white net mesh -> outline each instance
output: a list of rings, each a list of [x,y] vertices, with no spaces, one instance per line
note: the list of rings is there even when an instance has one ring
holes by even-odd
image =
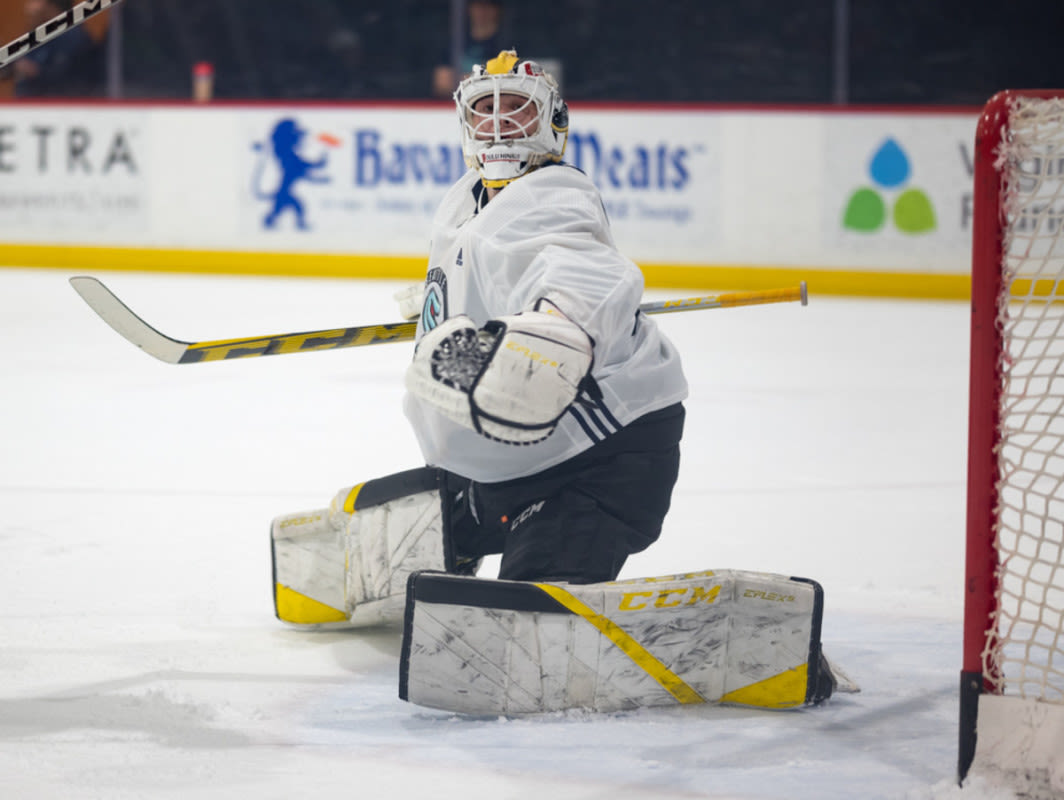
[[[1064,289],[1061,284],[1064,279],[1064,99],[1015,98],[1013,102],[996,163],[1003,177],[1002,222],[1004,229],[1004,291],[999,299],[998,320],[1005,342],[1001,359],[1003,382],[1000,429],[997,548],[1000,555],[1000,603],[984,657],[984,673],[1001,692],[1064,704]]]

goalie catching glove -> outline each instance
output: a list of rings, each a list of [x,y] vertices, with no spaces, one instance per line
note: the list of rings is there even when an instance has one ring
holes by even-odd
[[[556,312],[528,311],[491,320],[478,330],[471,319],[463,315],[448,319],[422,337],[406,376],[406,385],[411,394],[450,419],[489,438],[510,444],[532,444],[548,437],[579,393],[592,366],[592,341],[581,328]]]

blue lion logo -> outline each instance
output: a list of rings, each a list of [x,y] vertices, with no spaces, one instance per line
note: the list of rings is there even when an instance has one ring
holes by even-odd
[[[252,148],[260,153],[253,181],[254,194],[258,200],[272,201],[272,207],[263,220],[264,228],[274,228],[281,213],[289,209],[295,216],[297,228],[307,230],[304,206],[293,190],[297,183],[304,180],[313,183],[329,183],[329,177],[315,172],[326,167],[327,159],[325,155],[315,161],[308,161],[299,154],[307,132],[292,119],[283,119],[275,125],[269,137],[272,154],[281,172],[279,184],[273,192],[262,191],[261,186],[262,173],[267,155],[263,143],[255,142]],[[333,147],[337,142],[331,136],[321,135],[318,139]]]

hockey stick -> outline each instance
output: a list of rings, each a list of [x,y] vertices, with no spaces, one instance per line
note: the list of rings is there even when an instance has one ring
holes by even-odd
[[[411,341],[416,337],[416,322],[409,321],[326,330],[200,342],[186,342],[169,337],[150,326],[123,303],[98,279],[83,276],[70,278],[70,283],[90,307],[121,336],[153,357],[170,364],[183,364],[364,346],[388,342]],[[639,307],[643,313],[657,314],[691,310],[798,301],[805,305],[808,301],[805,281],[793,288],[729,293],[684,299],[645,303]]]
[[[80,25],[91,17],[118,4],[122,0],[85,0],[66,11],[52,18],[0,48],[0,70],[4,67],[60,35]]]

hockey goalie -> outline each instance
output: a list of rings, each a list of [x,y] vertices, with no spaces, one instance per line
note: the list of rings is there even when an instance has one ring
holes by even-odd
[[[568,133],[568,111],[550,74],[510,50],[474,70],[455,93],[463,151],[470,170],[447,193],[434,218],[427,280],[406,301],[418,323],[416,347],[406,375],[405,411],[428,465],[338,491],[328,508],[278,517],[272,527],[276,613],[282,621],[303,627],[403,624],[400,695],[417,704],[470,713],[529,712],[575,707],[605,710],[660,704],[717,701],[778,708],[818,702],[830,694],[834,679],[821,658],[819,636],[822,595],[814,581],[729,571],[617,582],[626,558],[657,540],[678,473],[687,386],[676,348],[638,307],[644,290],[641,271],[616,248],[598,189],[583,172],[562,162]],[[479,561],[488,554],[502,554],[497,579],[476,577]]]

